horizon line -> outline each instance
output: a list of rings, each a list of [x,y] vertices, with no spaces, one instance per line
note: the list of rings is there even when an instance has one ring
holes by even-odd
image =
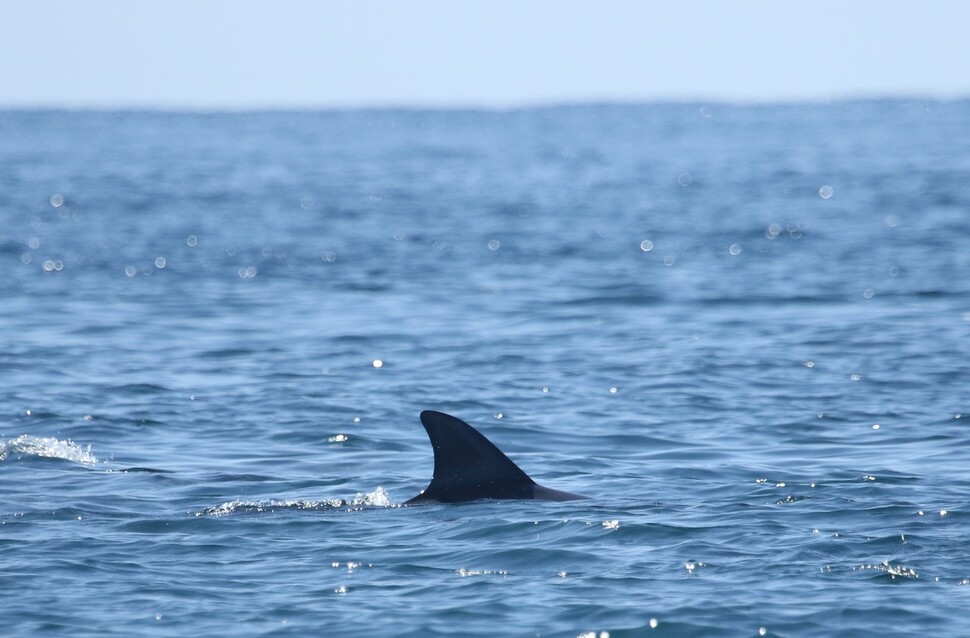
[[[644,99],[640,98],[610,98],[529,100],[491,103],[470,101],[437,101],[337,102],[297,103],[277,102],[240,104],[224,103],[165,103],[132,101],[119,103],[103,102],[56,103],[52,102],[22,103],[0,103],[0,112],[146,112],[169,113],[248,113],[271,112],[338,112],[361,111],[455,111],[505,112],[567,108],[599,107],[690,106],[708,106],[737,108],[782,106],[786,107],[840,105],[884,102],[949,104],[970,101],[970,93],[949,95],[910,93],[887,93],[882,94],[789,98],[714,98],[696,97]]]

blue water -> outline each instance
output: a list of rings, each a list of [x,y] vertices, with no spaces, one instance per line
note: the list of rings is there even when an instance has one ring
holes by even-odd
[[[184,114],[140,112],[0,112],[0,634],[4,636],[418,636],[885,636],[965,635],[970,588],[970,102],[899,101],[785,106],[670,105],[561,107],[500,111],[364,111]],[[482,502],[452,506],[398,507],[430,481],[433,453],[417,414],[427,408],[450,412],[474,424],[543,485],[593,496],[578,502]]]

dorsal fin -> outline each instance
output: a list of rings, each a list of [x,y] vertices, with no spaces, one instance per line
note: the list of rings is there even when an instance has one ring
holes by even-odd
[[[427,502],[453,503],[486,499],[533,499],[555,501],[566,501],[588,498],[581,495],[550,489],[537,484],[522,470],[493,444],[475,429],[460,419],[437,411],[423,411],[420,417],[431,441],[434,452],[434,471],[431,483],[422,493],[406,502],[405,505]]]
[[[423,411],[420,417],[431,441],[434,453],[434,471],[431,483],[423,493],[411,500],[407,504],[424,501],[455,502],[483,499],[510,499],[532,498],[534,481],[492,443],[468,424],[458,418],[436,411]]]

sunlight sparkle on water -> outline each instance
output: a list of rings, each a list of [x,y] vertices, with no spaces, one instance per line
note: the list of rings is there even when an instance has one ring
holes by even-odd
[[[486,576],[490,575],[507,576],[509,572],[506,570],[469,570],[462,568],[456,570],[456,573],[463,578],[473,576]]]

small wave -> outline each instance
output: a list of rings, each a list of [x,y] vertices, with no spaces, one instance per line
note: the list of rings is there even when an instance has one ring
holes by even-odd
[[[217,360],[222,359],[228,359],[252,356],[255,351],[244,348],[229,348],[223,349],[209,350],[198,354],[199,357],[205,359],[213,359]]]
[[[0,442],[0,461],[5,461],[9,459],[40,458],[49,458],[65,460],[83,464],[95,464],[99,461],[91,452],[91,446],[83,447],[70,440],[61,440],[54,438],[37,437],[29,435],[22,435],[13,439]]]
[[[110,391],[124,394],[143,395],[157,394],[169,392],[169,389],[160,385],[149,383],[133,383],[129,384],[120,385],[109,388]]]
[[[236,500],[223,503],[215,507],[209,507],[195,513],[195,517],[210,516],[218,517],[244,513],[263,513],[293,510],[303,510],[324,511],[351,508],[374,507],[388,507],[392,505],[388,494],[384,488],[379,486],[375,491],[364,494],[359,492],[352,500],[334,499],[320,501],[310,500],[280,500],[274,499],[255,501]]]

